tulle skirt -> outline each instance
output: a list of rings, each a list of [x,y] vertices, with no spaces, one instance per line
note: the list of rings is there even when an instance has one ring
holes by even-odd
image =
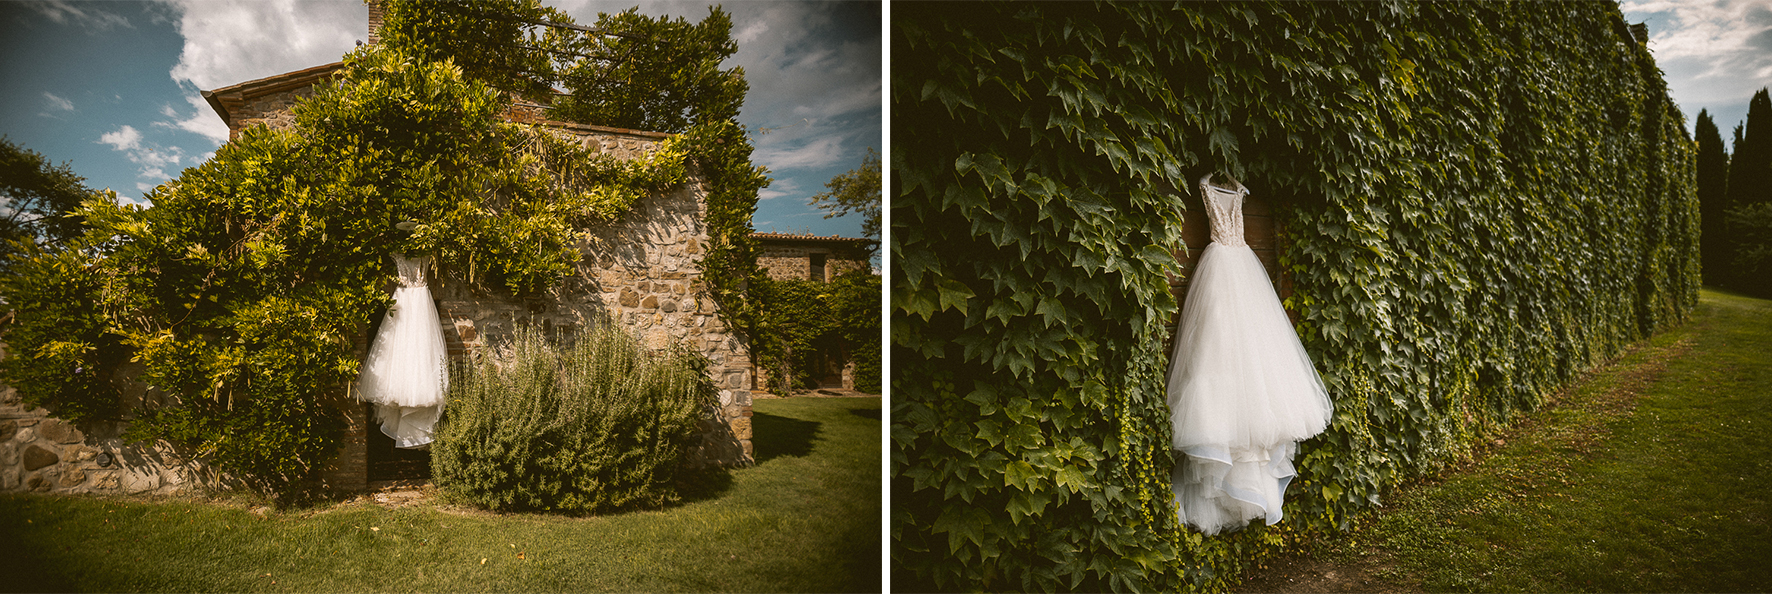
[[[442,412],[448,385],[447,352],[436,309],[426,287],[400,287],[394,294],[395,305],[388,312],[372,344],[359,379],[359,399],[376,405],[376,416],[383,432],[394,439],[397,447],[418,448],[432,442],[432,429]]]
[[[1174,449],[1186,454],[1178,459],[1171,482],[1183,522],[1207,534],[1244,526],[1250,519],[1263,518],[1271,525],[1281,520],[1284,491],[1295,473],[1291,463],[1297,442],[1321,433],[1331,419],[1332,405],[1308,355],[1297,336],[1260,263],[1250,248],[1211,243],[1203,251],[1184,305],[1168,385]]]

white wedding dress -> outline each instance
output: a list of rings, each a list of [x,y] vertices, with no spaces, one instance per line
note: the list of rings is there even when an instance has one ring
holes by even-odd
[[[1171,480],[1182,522],[1208,535],[1243,528],[1251,519],[1264,518],[1270,526],[1282,520],[1283,495],[1295,472],[1291,463],[1298,442],[1324,431],[1334,410],[1322,383],[1290,322],[1258,258],[1243,240],[1242,200],[1249,191],[1233,180],[1235,191],[1212,186],[1210,174],[1199,182],[1213,240],[1202,251],[1183,308],[1167,389],[1173,430],[1172,447],[1179,452]]]
[[[400,287],[394,293],[394,305],[390,307],[373,342],[359,378],[358,399],[375,404],[376,416],[383,433],[394,439],[397,448],[426,448],[432,440],[432,429],[442,413],[448,386],[447,353],[437,311],[428,291],[425,273],[430,257],[407,258],[394,253]]]

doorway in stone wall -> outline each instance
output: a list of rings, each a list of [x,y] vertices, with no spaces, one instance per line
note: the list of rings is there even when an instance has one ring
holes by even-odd
[[[373,405],[365,404],[369,426],[367,432],[367,480],[372,483],[381,481],[428,482],[431,477],[431,455],[428,449],[418,450],[395,448],[394,440],[382,432],[374,416]]]

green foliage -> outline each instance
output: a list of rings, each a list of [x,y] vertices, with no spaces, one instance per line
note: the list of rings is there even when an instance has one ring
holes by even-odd
[[[475,354],[472,361],[458,369],[450,387],[447,417],[438,429],[432,457],[434,481],[447,497],[495,510],[550,510],[596,512],[639,506],[652,507],[678,500],[675,478],[686,450],[697,439],[697,422],[715,406],[717,390],[706,373],[707,360],[689,352],[651,353],[616,324],[605,320],[577,338],[572,347],[555,348],[533,327],[518,330],[508,345]]]
[[[756,265],[757,242],[752,236],[751,219],[756,209],[758,192],[769,184],[766,168],[752,165],[750,159],[753,148],[743,128],[735,120],[722,120],[694,127],[682,136],[684,149],[693,156],[707,192],[703,221],[709,237],[709,244],[701,262],[703,287],[716,299],[726,322],[741,330],[754,334],[759,312],[749,288],[768,278]]]
[[[818,376],[823,375],[818,354],[848,352],[849,361],[855,362],[855,389],[865,392],[877,392],[880,386],[880,277],[866,270],[855,270],[836,277],[829,283],[806,280],[777,280],[765,278],[755,283],[752,290],[760,309],[757,336],[752,345],[752,359],[769,370],[767,390],[785,395],[797,390],[818,388]]]
[[[116,336],[106,332],[105,322],[99,310],[101,279],[92,267],[96,259],[75,246],[39,246],[28,240],[15,243],[21,261],[0,278],[0,292],[14,319],[3,326],[8,353],[0,362],[0,377],[17,390],[26,406],[40,406],[53,410],[64,419],[77,423],[118,417],[121,395],[107,375],[129,356]]]
[[[818,371],[813,366],[817,349],[828,341],[836,326],[828,303],[831,296],[825,283],[803,280],[778,280],[765,278],[753,283],[752,292],[760,308],[757,339],[752,341],[752,360],[769,371],[767,390],[783,396],[798,390],[818,388]]]
[[[68,216],[93,192],[84,186],[84,179],[73,172],[67,163],[55,165],[37,152],[24,148],[4,137],[0,137],[0,212],[5,216],[0,221],[0,270],[5,270],[29,250],[14,246],[16,242],[42,240],[52,242],[66,241],[80,235],[80,220]]]
[[[809,203],[828,212],[823,217],[827,219],[860,212],[863,216],[863,237],[878,239],[880,234],[881,162],[871,147],[859,167],[838,175],[826,184],[827,191],[814,195]]]
[[[595,41],[582,41],[581,52],[613,57],[613,62],[580,61],[562,71],[561,83],[571,94],[556,101],[557,118],[629,128],[677,133],[699,125],[735,120],[749,88],[740,66],[721,71],[719,64],[737,51],[737,44],[730,38],[731,18],[717,6],[709,6],[709,15],[694,25],[682,19],[654,18],[639,14],[636,7],[616,14],[600,13],[596,27],[608,34]]]
[[[592,32],[558,25],[574,25],[571,16],[533,0],[499,0],[495,2],[434,2],[423,0],[389,0],[381,34],[382,41],[429,61],[454,60],[473,78],[534,101],[551,102],[555,119],[642,130],[678,133],[699,125],[735,119],[748,89],[741,67],[722,71],[718,65],[736,51],[730,17],[716,5],[700,23],[638,14],[637,7],[613,14],[600,13]],[[553,88],[557,85],[568,92],[556,98]]]
[[[1734,242],[1730,239],[1724,214],[1729,210],[1726,193],[1728,178],[1729,159],[1724,149],[1720,132],[1707,110],[1700,110],[1695,127],[1695,140],[1698,146],[1696,181],[1701,213],[1701,254],[1703,281],[1710,285],[1724,285],[1727,279]]]
[[[1747,118],[1737,130],[1729,172],[1728,203],[1732,207],[1772,202],[1772,96],[1765,87],[1750,98]]]
[[[894,11],[894,63],[893,100],[893,390],[892,459],[895,581],[913,589],[1213,590],[1289,539],[1343,526],[1401,481],[1457,459],[1482,434],[1636,338],[1680,322],[1694,305],[1699,278],[1692,146],[1651,56],[1631,39],[1616,7],[1608,4],[1421,4],[1311,3],[910,5]],[[1183,190],[1208,172],[1228,172],[1279,205],[1283,265],[1294,281],[1289,306],[1338,408],[1330,430],[1302,446],[1284,524],[1207,539],[1178,527],[1168,487],[1170,459],[1163,348],[1175,307],[1166,279],[1177,272]]]
[[[39,299],[25,291],[91,291],[93,306],[20,312],[21,324],[39,327],[100,328],[146,366],[141,380],[172,398],[171,405],[146,409],[129,430],[138,439],[166,438],[186,445],[218,467],[271,490],[287,486],[335,451],[342,420],[328,399],[341,396],[359,368],[351,343],[388,299],[379,287],[395,273],[388,252],[433,253],[439,267],[484,288],[524,297],[552,287],[574,268],[588,226],[613,221],[640,198],[686,181],[688,139],[667,139],[647,158],[629,162],[594,154],[544,129],[502,122],[508,100],[447,62],[421,62],[379,45],[348,54],[344,71],[295,108],[295,130],[248,129],[201,167],[193,168],[147,195],[156,206],[143,210],[96,198],[82,206],[90,257],[83,269],[42,256],[30,264],[60,276],[39,286],[13,285],[7,299]],[[82,333],[77,343],[41,331],[12,342],[20,352],[57,353],[52,370],[79,364],[63,354],[102,346]],[[48,378],[20,385],[27,398],[60,403],[87,381],[71,376],[60,384]],[[396,221],[420,222],[410,234],[394,229]]]
[[[1772,297],[1772,97],[1764,87],[1752,97],[1746,122],[1736,129],[1735,151],[1729,161],[1727,194],[1720,212],[1724,227],[1725,277],[1728,286],[1757,296]]]
[[[533,0],[429,1],[423,0],[384,0],[382,24],[378,32],[379,42],[393,47],[421,61],[434,62],[450,61],[461,67],[467,77],[484,82],[494,88],[537,101],[550,100],[554,90],[550,87],[557,64],[570,56],[553,54],[538,48],[560,48],[576,33],[566,29],[537,26],[543,22],[571,23],[571,16]]]
[[[571,17],[536,0],[499,0],[495,2],[432,2],[417,0],[389,0],[381,35],[384,43],[410,55],[461,64],[467,77],[535,101],[551,102],[551,119],[650,131],[682,133],[673,139],[694,162],[707,187],[706,221],[711,243],[702,263],[705,287],[720,306],[728,321],[744,332],[753,330],[756,312],[747,291],[749,281],[764,278],[755,266],[755,241],[749,237],[758,191],[769,183],[766,169],[750,164],[752,144],[736,118],[748,88],[741,67],[721,71],[717,65],[736,50],[729,16],[715,6],[701,23],[646,17],[633,8],[613,15],[602,13],[591,32],[558,25],[574,25]],[[553,84],[565,88],[569,94],[554,97]]]
[[[1730,262],[1730,270],[1735,276],[1734,286],[1750,294],[1761,296],[1772,296],[1772,202],[1742,206],[1728,212],[1726,221],[1732,232],[1731,238],[1736,241],[1734,258]]]
[[[850,353],[850,359],[854,364],[854,389],[867,393],[879,393],[882,379],[881,326],[881,314],[882,278],[870,271],[858,269],[835,277],[830,284],[830,309],[834,322],[836,339],[842,341]]]

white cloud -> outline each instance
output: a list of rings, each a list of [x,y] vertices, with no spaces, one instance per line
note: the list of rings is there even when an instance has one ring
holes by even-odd
[[[846,153],[838,149],[843,147],[842,137],[834,134],[822,134],[814,136],[806,134],[798,134],[794,139],[787,142],[768,142],[767,134],[762,141],[757,142],[757,147],[752,160],[774,170],[822,167],[836,164],[849,160]]]
[[[1772,5],[1763,0],[1720,0],[1712,2],[1694,2],[1675,0],[1634,0],[1619,6],[1629,22],[1647,22],[1651,35],[1649,45],[1676,101],[1686,113],[1690,128],[1699,108],[1707,108],[1717,115],[1717,122],[1727,137],[1729,128],[1745,114],[1748,100],[1755,91],[1772,84]]]
[[[46,91],[43,94],[52,109],[63,111],[74,111],[75,107],[72,102],[67,99],[58,96]]]
[[[769,186],[759,191],[758,195],[759,201],[763,201],[786,197],[791,197],[804,200],[807,195],[802,193],[796,180],[776,180]]]
[[[128,125],[123,125],[118,130],[103,134],[98,142],[110,145],[117,151],[128,151],[139,147],[142,136],[136,129]]]
[[[49,0],[45,1],[23,3],[26,7],[46,17],[57,24],[72,24],[88,28],[94,31],[107,31],[115,27],[134,28],[125,17],[99,9],[91,3],[83,3],[79,6],[64,0]]]
[[[747,44],[752,42],[764,33],[768,31],[769,27],[766,21],[759,20],[750,24],[733,36],[734,40],[741,44]]]
[[[247,1],[167,0],[179,14],[177,24],[185,42],[178,64],[171,71],[172,78],[206,90],[338,61],[355,46],[356,40],[367,40],[367,7],[358,1],[307,2],[294,0]]]
[[[181,117],[175,109],[169,105],[162,105],[161,114],[174,120],[155,122],[154,126],[183,130],[201,135],[218,145],[228,141],[231,132],[226,124],[213,110],[202,96],[197,94],[190,94],[185,97],[186,102],[194,109],[190,117]]]
[[[178,166],[187,159],[182,148],[176,146],[165,147],[144,139],[140,131],[129,125],[122,125],[117,130],[103,134],[97,142],[111,146],[114,150],[125,153],[125,157],[139,166],[138,176],[152,182],[158,182],[171,178],[165,168]]]

